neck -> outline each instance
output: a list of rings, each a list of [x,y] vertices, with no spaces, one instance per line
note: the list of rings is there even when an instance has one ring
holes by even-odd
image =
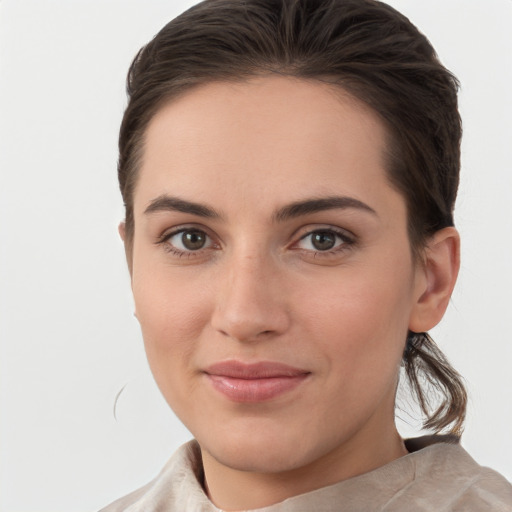
[[[294,496],[312,491],[371,471],[407,454],[407,450],[393,423],[387,431],[380,430],[379,435],[368,437],[362,430],[347,442],[319,458],[301,467],[275,473],[265,473],[237,470],[222,464],[203,449],[202,454],[205,475],[205,488],[210,499],[219,508],[228,511],[255,509],[272,505]]]

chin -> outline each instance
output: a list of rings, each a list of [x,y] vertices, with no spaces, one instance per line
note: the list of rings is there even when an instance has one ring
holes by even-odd
[[[235,449],[231,448],[216,450],[210,450],[209,452],[217,461],[225,466],[238,471],[269,474],[285,472],[293,470],[305,465],[297,455],[296,450],[278,449],[269,449],[252,445],[250,446],[241,446]]]
[[[256,430],[231,431],[228,436],[224,430],[221,438],[214,439],[210,434],[205,439],[197,438],[201,448],[205,450],[218,462],[228,467],[241,471],[261,473],[277,473],[290,471],[309,464],[323,455],[322,447],[308,446],[304,442],[307,437],[300,432],[293,433],[286,430],[281,426],[277,431],[261,426]]]

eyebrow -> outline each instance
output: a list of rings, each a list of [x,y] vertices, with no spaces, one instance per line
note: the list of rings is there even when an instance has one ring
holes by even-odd
[[[306,215],[332,209],[356,209],[365,211],[374,215],[378,216],[375,210],[363,202],[354,198],[345,196],[331,196],[324,198],[315,198],[298,201],[279,209],[273,216],[274,221],[279,222]]]
[[[376,211],[368,205],[361,201],[351,197],[345,196],[330,196],[323,198],[313,198],[294,202],[279,209],[273,214],[272,218],[274,222],[283,222],[290,219],[322,211],[336,209],[355,209],[362,210],[377,216]],[[219,219],[223,217],[220,213],[208,206],[176,197],[164,194],[152,200],[144,212],[146,214],[165,211],[176,211],[210,219]]]
[[[221,218],[220,214],[212,208],[204,205],[175,197],[167,195],[161,195],[150,202],[149,206],[145,209],[144,213],[148,214],[156,212],[169,211],[176,211],[190,214],[201,217],[216,219]]]

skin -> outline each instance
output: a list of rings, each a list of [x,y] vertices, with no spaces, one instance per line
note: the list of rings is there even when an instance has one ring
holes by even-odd
[[[407,214],[404,198],[391,186],[384,169],[386,132],[377,115],[349,95],[319,82],[269,76],[238,83],[211,83],[195,89],[163,106],[148,126],[141,169],[134,195],[135,231],[130,263],[136,309],[151,370],[167,402],[201,444],[208,496],[218,507],[227,510],[258,508],[371,470],[407,454],[394,423],[394,402],[400,362],[408,329],[424,332],[434,326],[443,315],[457,275],[459,242],[454,228],[443,229],[428,242],[422,261],[414,261],[407,233]],[[209,365],[225,360],[281,362],[307,371],[307,377],[295,388],[269,400],[255,403],[234,402],[214,388],[204,371]],[[335,196],[362,202],[288,217],[281,211],[292,203]],[[176,204],[161,199],[167,195],[212,209],[219,215],[204,217],[204,211],[175,211]],[[181,228],[203,233],[205,245],[195,251],[183,246]],[[311,233],[322,231],[335,244],[330,250],[319,250]]]

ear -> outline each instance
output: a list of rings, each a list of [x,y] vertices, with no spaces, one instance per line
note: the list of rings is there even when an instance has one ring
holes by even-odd
[[[125,221],[121,221],[118,227],[118,231],[121,238],[124,243],[126,240],[126,226]]]
[[[126,234],[126,224],[123,220],[118,226],[118,231],[121,238],[123,242],[125,247],[125,252],[131,280],[132,278],[132,255],[127,245]],[[137,314],[135,309],[134,315],[137,319]],[[132,290],[133,288],[133,281],[132,283]]]
[[[418,263],[418,267],[416,272],[415,295],[416,299],[412,309],[409,324],[409,330],[416,332],[425,332],[437,325],[442,318],[447,308],[458,274],[460,263],[460,238],[456,228],[448,227],[437,232],[432,236],[424,250],[423,261]]]
[[[118,227],[118,231],[121,238],[124,244],[127,263],[130,274],[130,277],[132,277],[132,247],[133,241],[127,241],[126,226],[125,221],[121,221]]]

